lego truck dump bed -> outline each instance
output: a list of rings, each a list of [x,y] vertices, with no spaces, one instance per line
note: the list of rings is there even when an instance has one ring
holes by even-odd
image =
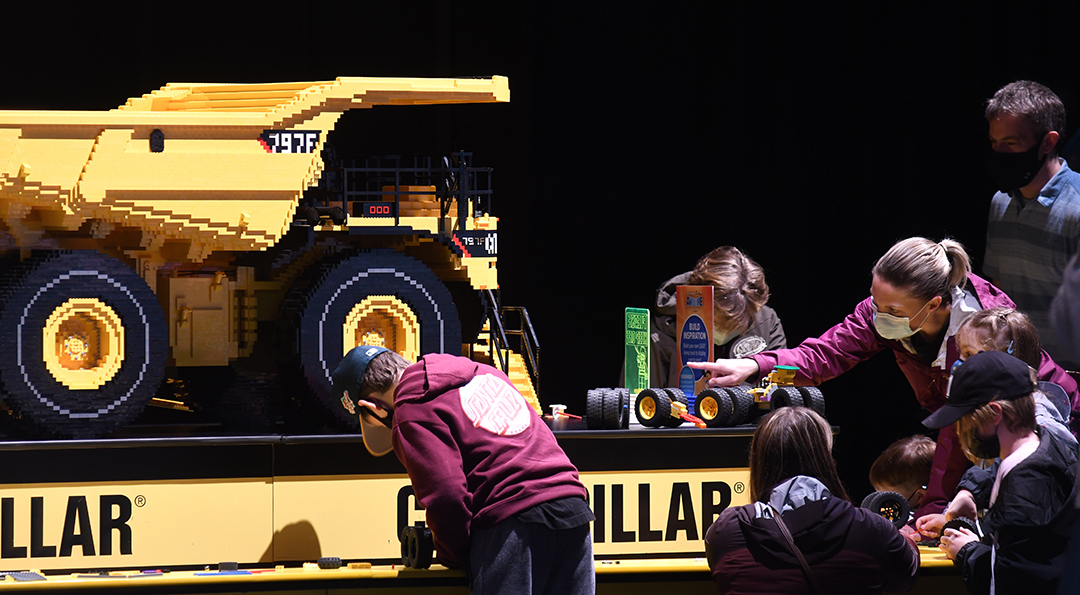
[[[147,257],[168,250],[169,258],[199,261],[215,250],[247,251],[265,249],[284,236],[302,193],[318,179],[323,167],[320,151],[339,117],[347,110],[384,105],[412,105],[509,101],[508,79],[413,79],[343,77],[329,82],[236,85],[220,84],[170,84],[107,112],[0,111],[0,215],[21,246],[32,246],[43,236],[78,232],[90,220],[96,225],[83,231],[99,236],[115,225],[135,227],[152,236],[141,240]]]
[[[283,379],[290,402],[302,394],[345,425],[356,424],[330,396],[330,373],[352,345],[381,343],[412,359],[429,352],[473,353],[479,324],[491,315],[467,313],[497,304],[497,221],[471,182],[484,174],[465,152],[419,167],[339,169],[338,178],[373,175],[375,191],[338,193],[320,203],[304,194],[326,174],[321,150],[344,111],[379,106],[508,102],[508,79],[497,77],[450,79],[344,77],[324,82],[253,84],[170,84],[109,111],[0,111],[0,345],[0,420],[38,435],[88,437],[103,435],[131,421],[151,399],[172,402],[158,388],[176,386],[179,393],[207,392],[242,420],[267,413],[259,401]]]

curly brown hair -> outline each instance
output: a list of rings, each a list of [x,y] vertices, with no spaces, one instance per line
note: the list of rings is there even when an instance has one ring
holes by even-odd
[[[769,300],[769,289],[761,266],[738,249],[731,246],[721,246],[708,253],[698,261],[689,278],[689,283],[693,285],[712,285],[714,289],[714,319],[719,327],[726,330],[745,329],[749,327],[756,314]],[[728,324],[718,324],[725,320]]]

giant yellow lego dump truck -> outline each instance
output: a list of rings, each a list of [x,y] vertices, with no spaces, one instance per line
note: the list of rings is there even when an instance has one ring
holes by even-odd
[[[470,353],[480,324],[499,309],[490,307],[480,315],[460,314],[457,301],[497,303],[496,218],[488,213],[483,190],[472,184],[484,171],[468,164],[468,153],[419,167],[398,163],[335,171],[338,190],[313,199],[304,192],[326,176],[321,151],[338,118],[347,110],[377,106],[509,101],[507,78],[438,79],[345,77],[325,82],[270,84],[170,84],[109,111],[0,111],[0,376],[0,397],[7,418],[47,435],[97,437],[131,421],[168,381],[186,378],[201,391],[214,390],[222,400],[254,409],[266,387],[238,381],[243,378],[265,378],[269,368],[291,371],[291,397],[300,392],[349,424],[353,421],[330,397],[330,374],[351,346],[380,342],[412,359],[429,352]]]

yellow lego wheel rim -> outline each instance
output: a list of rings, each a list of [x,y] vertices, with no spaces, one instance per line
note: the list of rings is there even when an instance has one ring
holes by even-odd
[[[650,421],[656,414],[657,405],[655,400],[651,397],[644,397],[641,402],[639,408],[639,416]]]
[[[719,413],[719,405],[715,398],[706,396],[700,400],[700,412],[705,419],[715,419]]]
[[[408,305],[394,296],[384,295],[367,296],[352,308],[343,325],[343,356],[358,345],[373,345],[385,347],[398,353],[408,360],[416,361],[420,354],[420,325],[416,315]]]
[[[96,390],[113,378],[121,368],[123,360],[125,333],[122,321],[112,308],[95,298],[71,298],[52,311],[43,328],[43,358],[47,369],[54,378],[70,390]]]

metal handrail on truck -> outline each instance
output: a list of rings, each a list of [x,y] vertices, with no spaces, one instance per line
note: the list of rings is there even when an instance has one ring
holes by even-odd
[[[507,352],[511,349],[508,338],[513,335],[518,341],[518,352],[524,356],[526,368],[537,394],[540,394],[539,373],[539,347],[537,338],[526,308],[513,306],[501,306],[496,291],[484,290],[481,294],[485,303],[485,309],[491,322],[490,332],[493,352],[497,355],[502,369],[508,370]],[[517,313],[519,323],[515,329],[507,329],[506,316],[508,312]]]

